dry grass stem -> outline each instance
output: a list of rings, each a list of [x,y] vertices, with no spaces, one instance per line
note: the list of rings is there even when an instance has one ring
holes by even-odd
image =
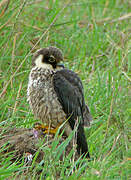
[[[111,17],[107,17],[103,19],[99,20],[101,21],[97,21],[95,22],[99,25],[100,23],[100,25],[106,23],[113,23],[121,21],[126,20],[130,18],[131,18],[131,13],[127,13],[129,14],[126,14],[120,17],[115,19],[111,19]]]
[[[122,75],[123,73],[124,75],[128,80],[129,81],[131,82],[131,78],[125,73],[127,72],[122,71]]]
[[[16,111],[26,113],[28,113],[28,111],[21,110],[16,108]],[[8,107],[9,109],[13,109],[14,111],[14,107]]]
[[[18,103],[18,100],[20,96],[20,92],[22,87],[22,81],[19,86],[19,87],[16,99],[14,107],[13,114],[16,112],[16,108]]]
[[[115,139],[112,146],[111,150],[109,151],[107,155],[105,155],[105,157],[104,156],[103,161],[107,158],[106,157],[108,157],[111,153],[116,145],[119,138],[120,138],[121,134],[119,134]]]
[[[43,32],[43,29],[36,26],[32,26],[22,21],[20,21],[22,24],[28,27],[30,27],[36,30]]]
[[[103,12],[103,16],[104,16],[107,10],[109,4],[109,0],[106,0],[105,5]]]
[[[8,20],[6,23],[1,26],[0,25],[0,30],[1,30],[6,26],[9,24],[12,19],[16,14],[16,11]]]
[[[8,8],[10,0],[5,0],[4,4],[5,3],[7,2],[6,6],[2,11],[0,15],[0,19],[5,13],[5,12]],[[0,9],[2,5],[3,0],[0,5]]]
[[[114,100],[113,96],[114,92],[114,88],[111,96],[112,96],[112,98],[110,107],[110,111],[107,122],[105,135],[103,143],[104,144],[100,147],[102,148],[106,141],[108,133],[109,125],[112,113]],[[100,161],[100,160],[102,156],[103,155],[100,156],[98,161]],[[113,81],[113,80],[112,79],[112,81]]]

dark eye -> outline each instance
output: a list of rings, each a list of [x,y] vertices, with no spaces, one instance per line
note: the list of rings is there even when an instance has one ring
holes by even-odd
[[[52,63],[56,61],[54,57],[49,57],[48,61]]]

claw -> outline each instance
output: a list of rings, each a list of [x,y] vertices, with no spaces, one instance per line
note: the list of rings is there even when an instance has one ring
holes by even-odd
[[[34,126],[34,127],[36,130],[40,130],[44,131],[48,129],[49,127],[39,123],[36,123]]]
[[[46,125],[46,126],[42,124],[38,123],[37,122],[34,126],[35,129],[38,130],[43,130],[41,131],[45,134],[54,134],[55,135],[57,131],[60,126],[59,124],[56,128],[52,128]]]

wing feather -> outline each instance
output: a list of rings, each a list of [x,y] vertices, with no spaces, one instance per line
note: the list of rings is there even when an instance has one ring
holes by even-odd
[[[65,113],[67,114],[67,117],[72,116],[73,116],[74,119],[76,119],[76,117],[81,116],[83,121],[83,109],[85,106],[84,98],[83,93],[83,87],[81,81],[77,75],[73,72],[69,70],[65,69],[58,71],[54,74],[53,80],[54,86],[54,88],[56,93]]]
[[[87,154],[85,155],[89,158],[90,157],[88,149],[88,145],[86,139],[86,137],[84,131],[84,125],[90,123],[84,123],[86,115],[88,117],[89,112],[88,108],[85,104],[84,98],[83,89],[82,83],[78,76],[73,72],[69,70],[65,69],[62,70],[58,71],[54,74],[53,81],[54,85],[54,89],[57,95],[58,99],[62,106],[64,111],[67,115],[67,118],[69,118],[69,123],[71,128],[74,129],[77,118],[77,117],[81,117],[80,120],[78,127],[77,134],[77,149],[78,153],[82,152],[82,154]],[[85,120],[89,121],[88,118]]]

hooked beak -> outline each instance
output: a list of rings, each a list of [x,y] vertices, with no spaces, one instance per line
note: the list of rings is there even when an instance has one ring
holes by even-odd
[[[60,67],[60,69],[64,69],[64,67],[65,69],[64,64],[62,64],[58,63],[57,66],[58,70]]]

